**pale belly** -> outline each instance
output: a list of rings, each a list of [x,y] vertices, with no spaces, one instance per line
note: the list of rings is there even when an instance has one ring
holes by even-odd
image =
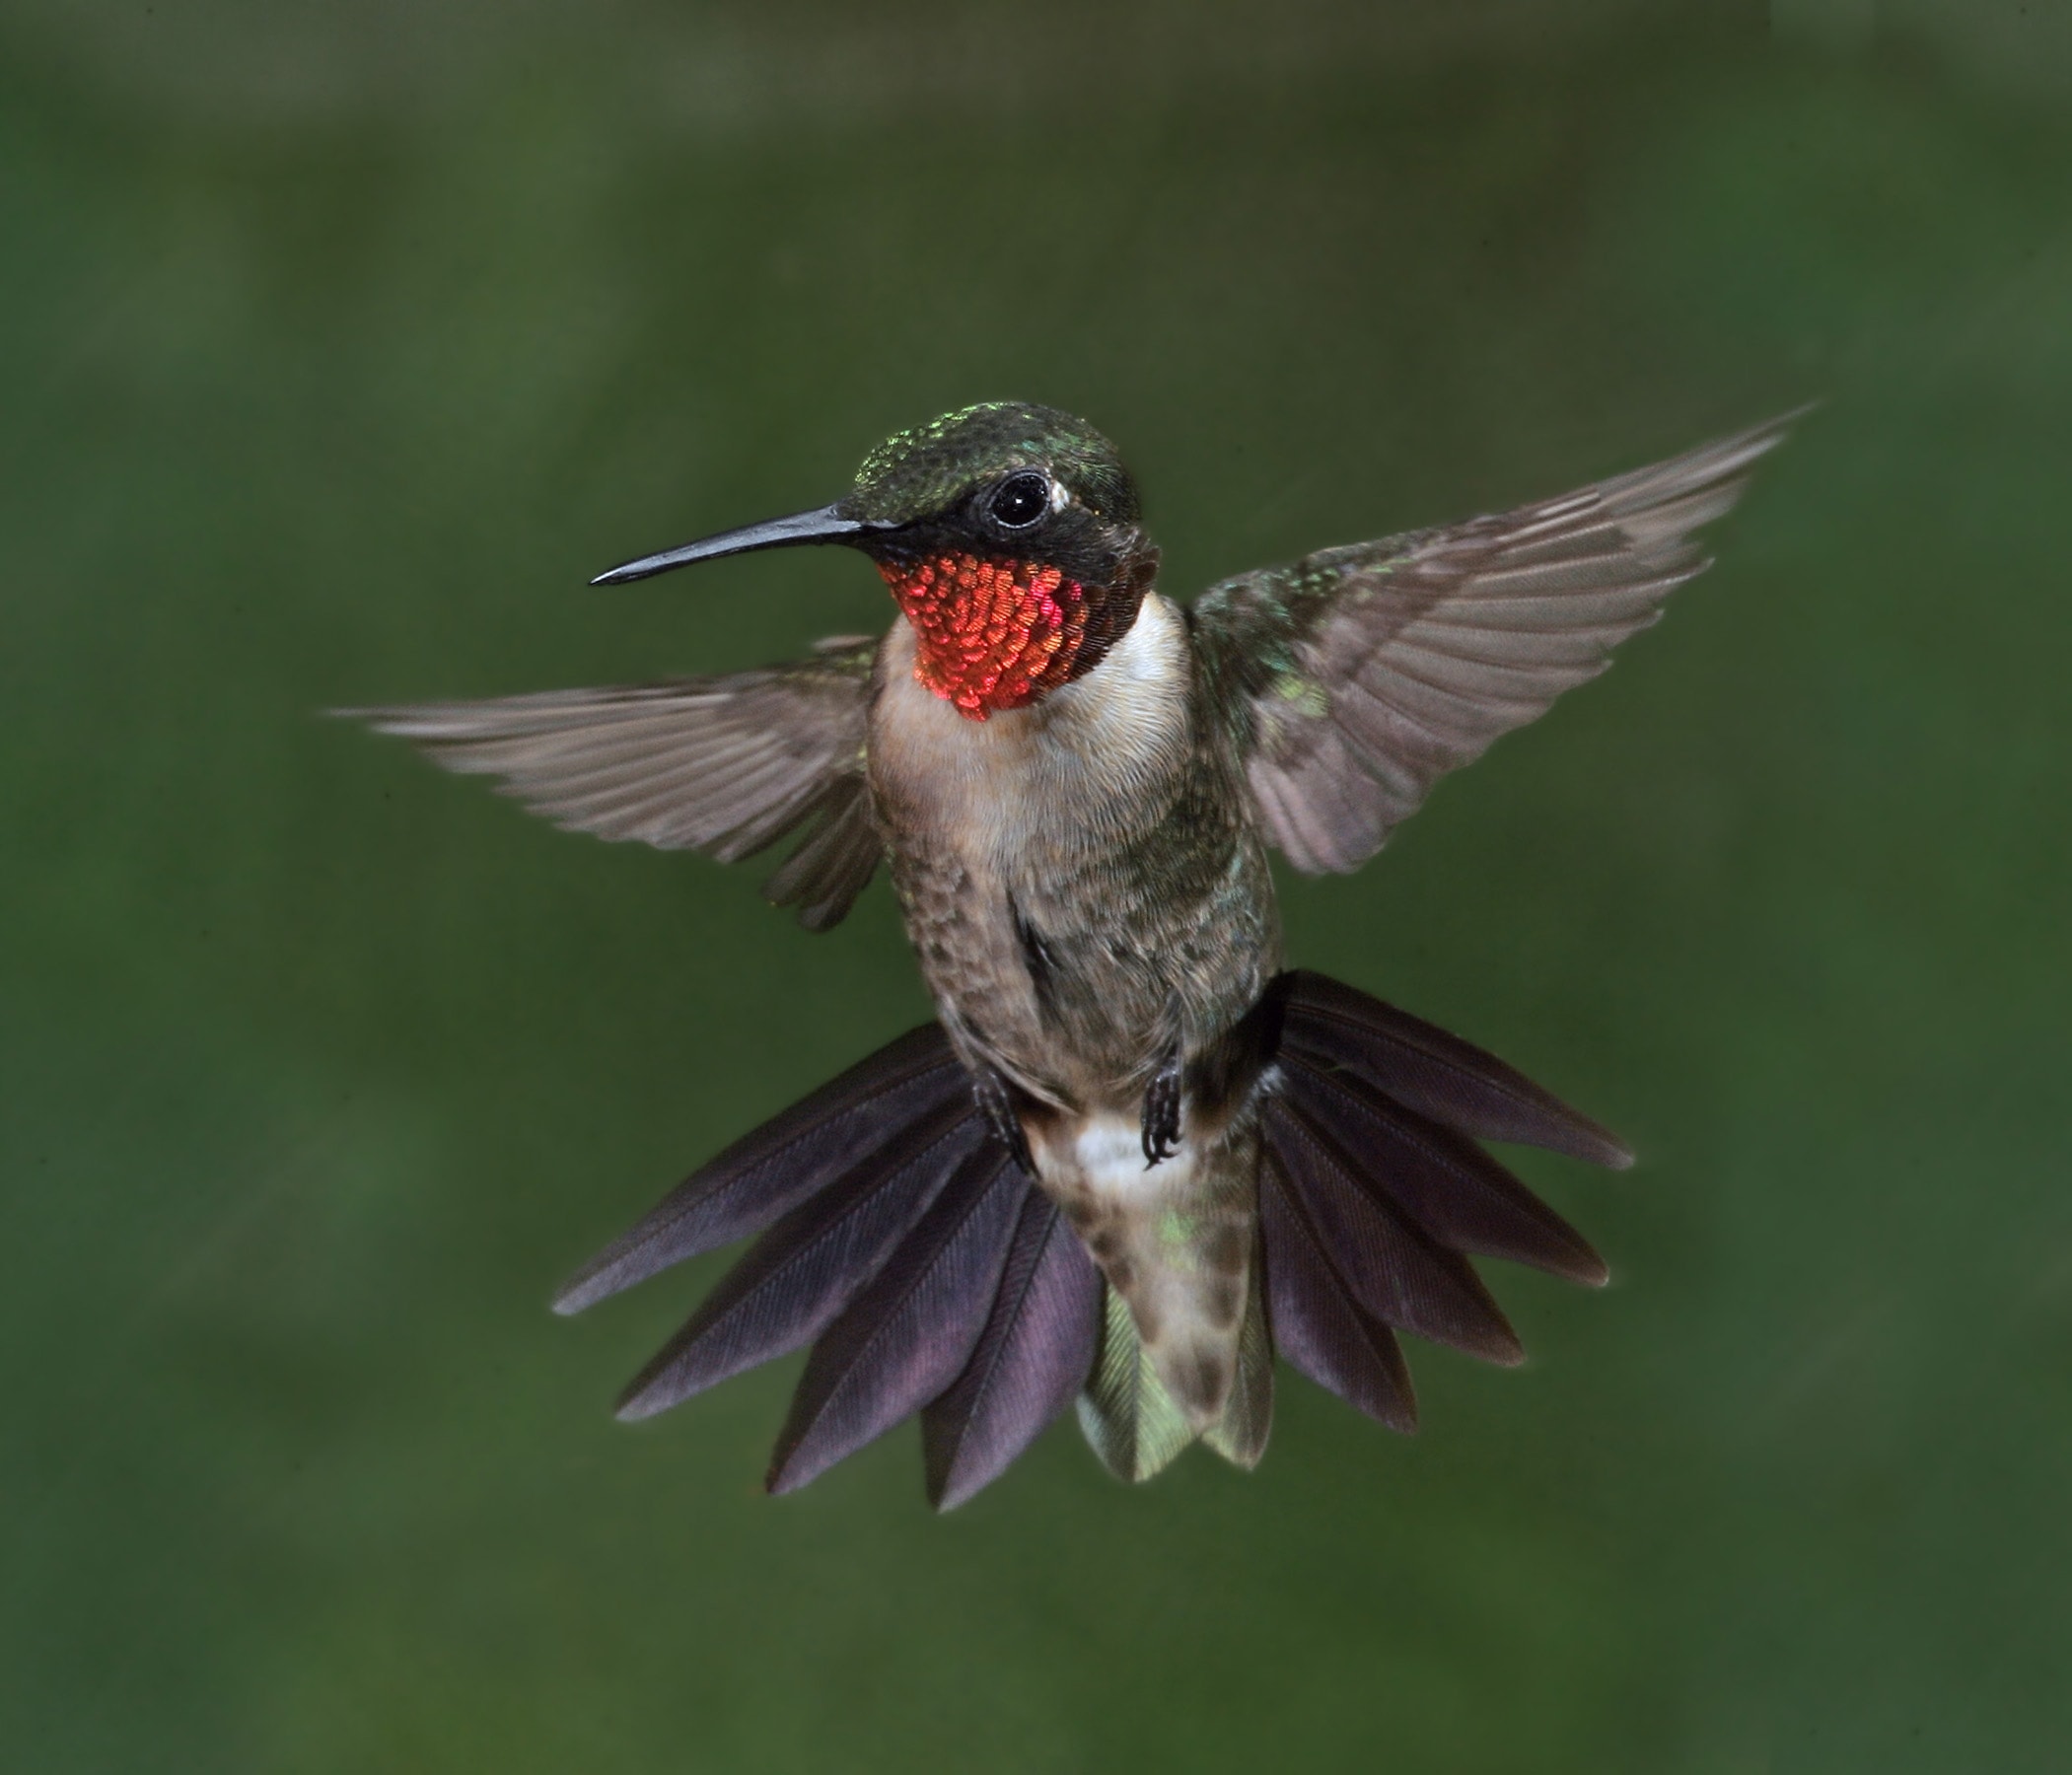
[[[1243,1017],[1278,964],[1277,931],[1266,860],[1234,787],[1193,740],[1186,633],[1178,610],[1154,595],[1129,632],[1092,673],[1035,705],[973,723],[912,679],[912,631],[899,622],[884,648],[870,742],[873,790],[909,934],[946,1025],[969,1060],[992,1065],[1033,1098],[1062,1109],[1135,1111],[1149,1076],[1173,1050],[1196,1054]]]
[[[1128,1313],[1163,1385],[1197,1429],[1216,1423],[1239,1384],[1242,1327],[1259,1315],[1254,1269],[1258,1071],[1234,1033],[1280,964],[1271,880],[1244,799],[1191,730],[1191,665],[1180,615],[1155,596],[1096,670],[1034,706],[973,723],[911,679],[912,638],[902,621],[883,650],[869,745],[873,792],[909,936],[944,1024],[974,1076],[1005,1079],[1042,1189],[1061,1207]],[[1177,1141],[1158,1165],[1146,1165],[1146,1086],[1177,1059],[1182,1081]]]

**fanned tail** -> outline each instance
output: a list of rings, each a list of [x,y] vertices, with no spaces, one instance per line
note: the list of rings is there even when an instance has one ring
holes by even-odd
[[[1517,1335],[1467,1261],[1470,1256],[1506,1257],[1590,1286],[1608,1279],[1604,1261],[1581,1235],[1476,1144],[1485,1139],[1534,1145],[1614,1168],[1629,1166],[1632,1155],[1613,1136],[1485,1051],[1342,983],[1301,970],[1281,976],[1277,1084],[1265,1107],[1260,1208],[1269,1320],[1279,1354],[1293,1367],[1378,1421],[1404,1432],[1416,1427],[1415,1394],[1394,1333],[1402,1330],[1504,1366],[1524,1358]]]
[[[682,1260],[750,1235],[761,1235],[622,1394],[620,1416],[647,1418],[755,1365],[813,1345],[766,1477],[772,1492],[792,1491],[912,1414],[924,1414],[931,1500],[949,1509],[994,1479],[1071,1401],[1091,1372],[1097,1340],[1099,1279],[1084,1249],[990,1129],[939,1024],[912,1030],[738,1142],[696,1172],[569,1281],[554,1307],[572,1314]]]
[[[949,1510],[999,1476],[1077,1396],[1084,1433],[1110,1470],[1132,1481],[1156,1474],[1197,1438],[1241,1467],[1257,1462],[1270,1431],[1274,1353],[1371,1417],[1401,1431],[1415,1428],[1416,1401],[1395,1334],[1403,1330],[1500,1364],[1521,1360],[1519,1341],[1467,1259],[1497,1255],[1594,1285],[1607,1273],[1589,1242],[1477,1145],[1482,1139],[1530,1143],[1614,1167],[1631,1157],[1610,1135],[1482,1050],[1335,981],[1301,972],[1281,975],[1250,1023],[1264,1030],[1255,1220],[1227,1394],[1217,1415],[1186,1411],[1164,1382],[1127,1302],[1104,1280],[1081,1239],[993,1132],[939,1024],[913,1030],[726,1150],[571,1279],[554,1306],[571,1314],[682,1260],[754,1234],[760,1236],[624,1392],[621,1416],[646,1418],[757,1364],[812,1345],[766,1478],[772,1492],[797,1488],[906,1418],[921,1416],[929,1500]]]

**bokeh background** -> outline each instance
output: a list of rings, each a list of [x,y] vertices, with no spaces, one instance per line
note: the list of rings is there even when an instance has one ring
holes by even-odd
[[[2072,1193],[2067,1174],[2067,468],[2072,465],[2072,8],[1986,0],[1648,4],[665,5],[643,0],[10,0],[0,11],[0,1762],[24,1770],[774,1770],[2027,1771],[2063,1768],[2071,1712]],[[1003,395],[1083,410],[1119,441],[1145,485],[1176,592],[1255,563],[1556,491],[1817,395],[1826,402],[1715,537],[1722,559],[1609,674],[1454,781],[1364,875],[1285,885],[1292,953],[1486,1042],[1632,1137],[1644,1163],[1620,1177],[1529,1154],[1520,1167],[1602,1243],[1616,1273],[1605,1295],[1496,1276],[1536,1359],[1509,1375],[1419,1350],[1425,1432],[1395,1440],[1290,1376],[1267,1462],[1248,1478],[1199,1454],[1138,1492],[1108,1482],[1067,1425],[965,1511],[929,1514],[909,1430],[780,1503],[756,1490],[791,1373],[757,1373],[637,1431],[611,1422],[610,1395],[718,1270],[714,1259],[570,1323],[544,1311],[557,1278],[714,1149],[927,1013],[884,887],[818,940],[758,902],[755,872],[566,836],[320,709],[733,669],[889,618],[876,576],[839,550],[753,558],[607,595],[582,582],[626,554],[829,498],[879,435],[953,405]]]

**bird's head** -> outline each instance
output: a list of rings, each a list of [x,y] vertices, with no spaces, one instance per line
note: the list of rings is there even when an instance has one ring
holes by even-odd
[[[916,634],[915,677],[971,719],[1026,705],[1092,670],[1133,622],[1156,570],[1157,555],[1140,531],[1137,490],[1109,443],[1085,422],[1052,408],[996,401],[964,409],[888,439],[867,456],[848,494],[830,506],[717,535],[611,569],[595,583],[617,584],[716,556],[786,545],[834,542],[856,547],[873,558]]]

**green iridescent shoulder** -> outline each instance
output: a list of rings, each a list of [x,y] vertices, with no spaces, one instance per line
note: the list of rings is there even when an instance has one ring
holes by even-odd
[[[1334,689],[1329,671],[1305,644],[1334,618],[1349,613],[1388,586],[1396,567],[1413,554],[1426,532],[1317,551],[1294,562],[1258,569],[1219,582],[1200,595],[1186,611],[1194,647],[1202,710],[1241,754],[1273,746],[1284,732],[1330,715]]]
[[[1251,697],[1270,696],[1301,706],[1327,703],[1327,688],[1309,679],[1301,670],[1299,646],[1328,618],[1375,593],[1396,563],[1410,555],[1419,537],[1406,535],[1318,551],[1293,563],[1252,570],[1218,583],[1201,594],[1186,611],[1199,659],[1213,689]]]

